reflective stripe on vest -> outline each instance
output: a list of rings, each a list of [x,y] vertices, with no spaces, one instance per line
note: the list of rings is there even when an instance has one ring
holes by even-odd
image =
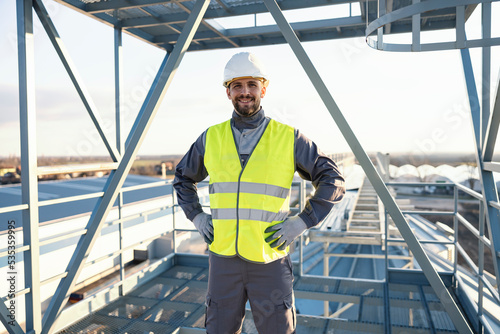
[[[207,130],[204,163],[210,177],[210,203],[214,228],[214,240],[210,247],[210,251],[223,256],[231,256],[238,255],[252,262],[266,263],[271,262],[286,255],[289,250],[280,251],[271,248],[264,240],[271,233],[263,233],[266,228],[282,221],[287,217],[289,210],[289,202],[290,188],[295,170],[294,161],[294,129],[271,119],[265,131],[248,159],[243,170],[236,148],[231,127],[230,120],[211,127]]]
[[[240,192],[248,193],[261,194],[268,195],[281,198],[287,198],[289,194],[290,189],[272,185],[255,183],[239,182]],[[221,183],[210,184],[209,189],[210,193],[238,193],[238,182],[219,182]]]

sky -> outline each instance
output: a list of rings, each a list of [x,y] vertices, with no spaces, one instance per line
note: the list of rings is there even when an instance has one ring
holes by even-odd
[[[468,103],[459,50],[412,53],[396,53],[377,51],[367,46],[363,38],[346,39],[303,43],[305,48],[336,102],[366,151],[387,153],[400,152],[417,155],[444,152],[472,153],[474,149]],[[191,52],[186,54],[139,151],[139,155],[184,154],[200,134],[211,125],[224,121],[231,116],[232,106],[222,86],[223,67],[234,53],[248,50],[260,57],[270,72],[270,84],[262,104],[266,115],[297,128],[327,153],[349,152],[349,147],[288,45]],[[37,130],[37,156],[73,156],[106,155],[106,150],[70,80],[37,18],[35,24],[35,67]],[[113,29],[50,0],[44,0],[45,4],[66,47],[96,106],[111,141],[115,139],[113,43]],[[0,156],[20,155],[15,1],[0,1]],[[122,134],[126,137],[162,60],[166,52],[162,50],[124,34],[123,45]],[[466,25],[468,39],[481,37],[479,6]],[[492,92],[496,92],[500,65],[500,47],[495,45],[492,49]],[[478,88],[480,94],[481,49],[470,49]],[[454,31],[422,33],[422,41],[454,39]],[[500,37],[500,2],[493,4],[493,37]],[[346,7],[336,7],[321,11],[325,17],[345,15]],[[272,24],[271,15],[258,15],[257,24]],[[393,41],[409,41],[406,34],[390,36]],[[228,27],[235,22],[225,21],[220,23]]]

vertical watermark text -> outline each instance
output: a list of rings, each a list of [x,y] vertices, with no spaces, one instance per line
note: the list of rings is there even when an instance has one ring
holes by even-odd
[[[6,279],[7,283],[6,285],[7,289],[8,305],[6,305],[9,312],[7,316],[10,319],[8,323],[12,326],[16,326],[16,294],[17,288],[16,247],[16,224],[15,220],[8,220],[7,225],[8,229],[7,240],[7,275]]]

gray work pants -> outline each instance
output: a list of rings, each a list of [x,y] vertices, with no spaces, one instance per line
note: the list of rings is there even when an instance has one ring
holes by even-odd
[[[245,303],[249,300],[256,328],[260,334],[290,334],[295,333],[296,323],[293,290],[293,281],[292,264],[289,255],[283,258],[267,264],[258,264],[245,261],[238,257],[220,257],[210,252],[209,257],[209,274],[208,291],[206,299],[206,318],[205,323],[207,334],[241,334],[243,320],[245,315]]]

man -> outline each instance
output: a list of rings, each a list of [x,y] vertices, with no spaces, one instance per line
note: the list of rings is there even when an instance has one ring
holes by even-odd
[[[307,229],[321,222],[345,193],[344,180],[334,162],[320,152],[316,145],[297,130],[266,117],[260,103],[265,94],[269,81],[267,73],[255,55],[244,52],[233,56],[226,65],[223,84],[234,107],[232,118],[226,122],[210,127],[200,136],[177,166],[174,183],[180,206],[209,245],[209,277],[207,298],[206,329],[208,334],[232,334],[241,332],[245,311],[245,303],[249,300],[256,328],[262,334],[274,334],[295,333],[296,324],[292,284],[293,280],[292,265],[288,252],[290,244]],[[307,203],[303,212],[294,217],[288,217],[290,189],[295,171],[304,179],[311,180],[316,190],[314,195]],[[211,215],[203,212],[197,196],[196,184],[210,175],[209,191]]]

